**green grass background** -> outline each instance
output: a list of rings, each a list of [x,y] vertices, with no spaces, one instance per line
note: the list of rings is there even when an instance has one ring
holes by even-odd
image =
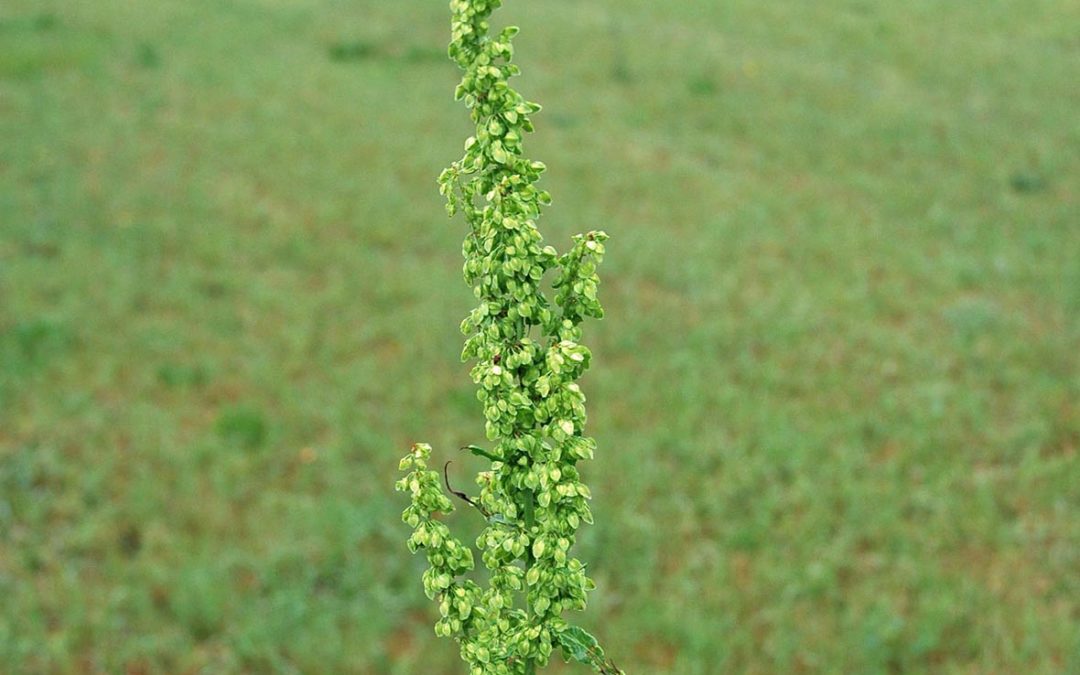
[[[1078,673],[1080,662],[1080,9],[1073,0],[777,0],[511,0],[500,19],[519,24],[520,90],[545,105],[527,151],[551,167],[544,184],[556,198],[541,227],[559,248],[573,232],[602,227],[612,235],[602,292],[609,318],[587,330],[596,365],[584,382],[600,453],[587,469],[598,525],[585,529],[578,548],[600,585],[583,620],[629,673]],[[459,153],[470,123],[451,95],[458,73],[442,56],[449,20],[444,2],[412,0],[4,0],[0,5],[0,673],[462,673],[453,643],[435,638],[393,487],[397,460],[415,440],[431,441],[445,458],[483,435],[457,329],[473,300],[460,278],[462,222],[446,220],[433,179]],[[459,511],[453,526],[474,534],[477,519]],[[459,483],[480,464],[459,457]]]

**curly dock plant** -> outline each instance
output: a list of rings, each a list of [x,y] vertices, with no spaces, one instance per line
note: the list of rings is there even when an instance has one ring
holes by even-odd
[[[551,196],[536,187],[545,165],[523,157],[522,136],[534,129],[529,116],[541,109],[507,85],[518,70],[512,63],[514,26],[492,36],[488,18],[503,0],[452,0],[452,39],[448,54],[465,72],[455,96],[469,107],[477,132],[465,142],[465,156],[443,172],[438,180],[451,216],[461,211],[470,230],[464,244],[464,275],[480,303],[461,324],[466,339],[462,359],[476,363],[471,371],[484,411],[490,448],[462,448],[491,461],[490,469],[479,474],[477,498],[452,490],[444,464],[443,475],[428,469],[431,447],[418,443],[399,465],[407,474],[396,487],[412,496],[402,518],[414,531],[407,544],[414,553],[424,549],[430,567],[423,575],[424,590],[440,607],[435,634],[457,640],[472,675],[530,675],[548,664],[554,650],[603,674],[622,673],[605,655],[594,637],[563,619],[564,612],[584,610],[593,582],[586,575],[586,565],[571,555],[579,526],[592,522],[589,488],[582,482],[577,463],[592,458],[597,443],[583,434],[586,421],[585,397],[576,381],[590,365],[591,353],[580,341],[582,320],[602,317],[596,270],[603,256],[606,234],[598,231],[574,237],[571,250],[561,255],[545,243],[535,223]],[[448,490],[486,519],[486,527],[476,542],[489,574],[486,589],[469,578],[474,568],[473,550],[454,537],[438,516],[454,509],[439,480],[444,479]],[[554,269],[554,301],[541,289],[542,279]]]

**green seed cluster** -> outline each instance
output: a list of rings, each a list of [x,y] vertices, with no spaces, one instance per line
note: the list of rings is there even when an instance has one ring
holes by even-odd
[[[416,444],[410,453],[400,461],[399,470],[412,472],[397,482],[396,490],[411,493],[411,503],[403,513],[403,520],[414,530],[408,541],[408,547],[414,554],[421,549],[425,550],[429,566],[423,576],[424,588],[428,598],[439,601],[441,617],[435,628],[437,636],[448,636],[470,632],[477,617],[471,612],[480,595],[480,588],[470,580],[459,581],[458,577],[474,569],[473,550],[451,535],[446,525],[432,516],[436,514],[452,512],[454,506],[440,488],[438,474],[427,469],[427,461],[430,457],[431,447],[425,444]]]
[[[425,549],[430,567],[423,577],[427,595],[438,602],[442,616],[435,633],[457,639],[474,675],[531,673],[547,663],[554,648],[568,649],[560,636],[572,635],[562,613],[586,608],[586,593],[594,588],[583,563],[571,555],[579,525],[592,522],[589,488],[581,481],[577,463],[593,457],[596,441],[584,435],[586,421],[585,396],[576,382],[590,366],[591,353],[580,341],[582,320],[602,317],[596,270],[603,258],[606,235],[599,231],[577,236],[565,255],[546,245],[535,223],[551,196],[536,186],[545,165],[523,157],[522,138],[534,129],[529,117],[541,109],[507,85],[518,70],[512,63],[514,27],[492,36],[488,18],[503,0],[452,0],[452,40],[448,54],[465,72],[455,96],[469,107],[477,132],[465,142],[465,155],[442,173],[438,181],[451,216],[461,212],[470,230],[464,244],[464,275],[479,303],[461,325],[466,339],[462,360],[475,362],[471,372],[486,419],[486,434],[494,449],[481,451],[493,464],[476,479],[481,491],[474,504],[489,522],[477,541],[490,582],[486,590],[462,577],[473,569],[472,553],[433,516],[453,509],[441,490],[437,473],[427,468],[431,447],[418,444],[401,462],[402,471],[411,471],[397,486],[413,496],[403,518],[415,530],[409,541],[410,550]],[[553,269],[554,301],[541,288],[542,280]]]

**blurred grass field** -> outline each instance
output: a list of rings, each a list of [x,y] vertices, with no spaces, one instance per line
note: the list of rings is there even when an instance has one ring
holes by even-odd
[[[518,88],[545,107],[526,149],[551,167],[544,183],[556,200],[541,226],[560,249],[572,232],[601,227],[612,235],[602,292],[609,317],[586,332],[597,359],[585,382],[599,458],[586,468],[598,524],[585,530],[579,549],[600,585],[583,620],[629,673],[1080,673],[1080,9],[1074,1],[694,0],[511,0],[501,17],[520,26]],[[466,111],[451,99],[458,72],[443,56],[449,17],[443,2],[412,0],[4,0],[0,5],[0,673],[40,673],[462,673],[453,643],[436,639],[392,486],[398,457],[421,439],[449,458],[457,446],[482,440],[482,422],[456,332],[473,299],[460,277],[462,222],[446,220],[434,180],[470,133]],[[472,514],[458,512],[454,526],[475,533]],[[479,464],[459,457],[460,481]]]

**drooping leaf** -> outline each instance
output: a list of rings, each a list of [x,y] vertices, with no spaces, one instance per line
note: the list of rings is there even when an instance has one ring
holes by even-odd
[[[625,675],[625,673],[609,659],[605,655],[596,638],[585,630],[577,626],[569,626],[555,633],[556,642],[562,649],[567,662],[575,661],[591,667],[594,671],[603,675]]]
[[[602,650],[597,639],[585,630],[577,626],[570,626],[557,634],[557,640],[569,663],[571,660],[588,665],[592,665],[598,657],[602,656]]]

